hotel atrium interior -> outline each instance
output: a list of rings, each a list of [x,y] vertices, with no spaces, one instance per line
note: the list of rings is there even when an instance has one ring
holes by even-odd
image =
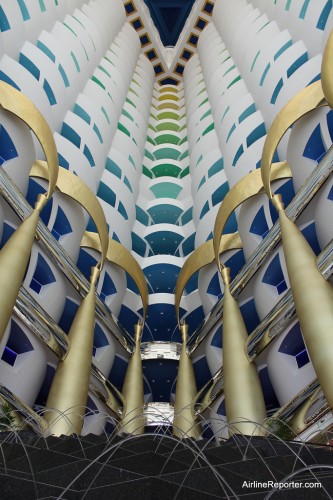
[[[333,111],[333,0],[1,0],[0,5],[0,402],[0,409],[10,407],[18,426],[23,419],[33,429],[52,434],[140,434],[153,431],[194,438],[214,436],[222,440],[235,433],[262,435],[270,431],[298,440],[326,443],[333,424],[333,293],[331,284],[333,269]]]

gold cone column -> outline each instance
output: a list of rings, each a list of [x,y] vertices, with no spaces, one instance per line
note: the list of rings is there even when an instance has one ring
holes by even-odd
[[[272,200],[279,213],[282,241],[289,279],[297,314],[307,349],[326,399],[329,406],[333,408],[333,290],[329,283],[324,279],[317,267],[315,254],[298,228],[286,215],[283,208],[283,204],[279,195],[274,195]]]
[[[46,195],[41,195],[38,200],[32,213],[16,230],[1,250],[0,255],[0,274],[1,278],[0,297],[0,341],[1,341],[12,313],[24,276],[29,260],[39,218],[42,209],[48,201]]]
[[[247,331],[238,304],[231,294],[229,287],[230,281],[229,268],[222,268],[221,272],[224,283],[223,335],[223,359],[224,391],[227,419],[229,424],[232,424],[229,433],[232,434],[239,433],[247,435],[262,435],[263,431],[256,423],[261,424],[266,417],[266,409],[261,386],[256,366],[248,360],[245,350],[245,343],[248,337]]]
[[[173,431],[173,435],[179,438],[186,438],[190,437],[196,439],[200,437],[200,427],[196,421],[194,412],[193,401],[197,393],[197,390],[192,361],[186,350],[186,346],[188,335],[188,325],[184,324],[180,325],[182,337],[182,346],[178,371],[174,409]]]
[[[134,435],[139,435],[144,433],[145,419],[143,415],[144,407],[144,393],[142,368],[141,351],[140,347],[143,325],[139,323],[135,325],[135,350],[130,359],[127,370],[122,392],[125,399],[125,404],[121,427],[121,432],[123,432]]]
[[[69,334],[69,343],[67,352],[64,358],[59,363],[52,384],[46,405],[49,410],[45,413],[45,418],[49,424],[51,433],[55,435],[70,435],[74,433],[80,434],[82,429],[88,394],[92,357],[95,317],[95,287],[100,271],[99,267],[93,267],[89,292],[82,301],[72,324]]]

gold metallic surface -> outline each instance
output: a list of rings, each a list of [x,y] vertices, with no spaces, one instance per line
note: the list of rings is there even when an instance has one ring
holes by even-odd
[[[32,102],[23,94],[15,88],[0,80],[0,105],[6,110],[12,113],[26,123],[36,136],[42,147],[47,161],[47,166],[45,179],[49,181],[47,196],[48,200],[52,196],[56,183],[59,169],[58,164],[58,157],[53,135],[46,121],[42,115]]]
[[[180,326],[179,310],[181,298],[186,285],[191,277],[198,271],[205,266],[213,262],[215,258],[213,244],[213,240],[209,240],[198,247],[188,258],[185,262],[179,274],[176,285],[175,292],[175,300],[176,316]],[[235,233],[223,235],[220,242],[220,248],[219,252],[220,254],[225,251],[242,247],[242,243],[239,234]]]
[[[20,225],[1,250],[0,255],[0,274],[1,278],[0,297],[0,341],[1,341],[10,318],[24,275],[29,260],[39,218],[40,212],[53,192],[58,173],[58,158],[53,136],[44,118],[31,101],[19,91],[4,82],[0,82],[0,105],[5,109],[25,122],[36,135],[44,150],[47,159],[46,170],[46,177],[49,181],[47,193],[39,196],[35,208],[30,216]]]
[[[333,407],[333,300],[333,290],[331,286],[324,278],[318,269],[315,254],[298,228],[285,214],[279,195],[274,195],[272,200],[279,212],[282,241],[291,290],[293,295],[296,311],[309,355],[328,404]]]
[[[321,81],[319,80],[310,85],[295,95],[280,111],[275,118],[267,134],[263,149],[261,161],[261,169],[263,185],[268,196],[271,198],[272,194],[270,183],[273,180],[271,172],[271,167],[274,154],[279,143],[286,132],[295,122],[308,113],[318,107],[327,105],[322,87]]]
[[[229,289],[229,285],[230,277],[228,268],[222,268],[222,275],[224,286],[223,334],[223,358],[224,390],[227,420],[230,425],[229,434],[262,435],[261,428],[255,424],[261,424],[266,417],[266,409],[261,385],[256,366],[248,360],[245,350],[245,344],[248,336],[244,321],[237,302],[232,296]]]
[[[91,369],[95,319],[95,277],[99,272],[99,268],[96,272],[93,267],[92,274],[93,279],[91,283],[89,292],[82,301],[74,319],[68,335],[69,343],[69,347],[65,356],[58,364],[51,387],[46,405],[48,409],[45,416],[50,428],[50,432],[54,435],[70,435],[74,433],[79,434],[81,433],[87,401]]]
[[[106,257],[108,261],[119,266],[127,272],[132,278],[136,284],[139,290],[143,305],[144,319],[146,315],[148,306],[148,289],[146,280],[142,270],[136,260],[128,250],[122,245],[116,241],[108,237],[108,247]],[[87,247],[99,251],[101,251],[100,241],[96,233],[90,232],[85,232],[81,243],[81,247]]]
[[[323,55],[321,71],[322,85],[323,92],[326,100],[331,109],[333,108],[333,70],[332,66],[333,56],[333,30],[332,30],[325,47]]]
[[[294,414],[292,418],[288,423],[289,426],[294,433],[298,435],[302,432],[307,428],[308,424],[306,420],[306,416],[308,411],[313,404],[318,395],[321,391],[320,386],[297,410]]]
[[[89,214],[96,225],[100,240],[101,255],[101,259],[99,267],[102,268],[105,260],[108,246],[108,234],[105,216],[102,208],[96,196],[86,184],[77,176],[71,172],[61,167],[60,168],[56,186],[59,190],[61,192],[79,203]],[[47,164],[43,161],[36,161],[33,166],[29,176],[45,179],[47,178]]]
[[[186,346],[188,335],[188,325],[184,324],[179,327],[182,335],[182,347],[180,356],[176,387],[174,410],[173,431],[173,435],[179,438],[189,438],[189,437],[197,439],[200,437],[201,430],[195,416],[194,407],[194,401],[197,391],[195,377],[191,358],[186,351]]]
[[[24,276],[29,260],[39,218],[40,212],[38,209],[34,209],[31,215],[23,222],[20,225],[6,243],[0,253],[0,274],[1,278],[0,295],[0,342],[4,334],[12,313]]]
[[[220,270],[223,265],[219,261],[219,253],[221,253],[221,239],[224,228],[227,221],[232,212],[243,202],[259,193],[263,186],[260,169],[252,171],[241,179],[230,190],[226,195],[219,208],[216,218],[213,233],[214,234],[213,241],[214,252],[216,261],[218,264]],[[276,180],[291,177],[292,175],[287,162],[280,162],[272,165],[272,180]]]
[[[130,359],[127,369],[122,391],[125,401],[120,430],[121,432],[134,435],[139,435],[144,433],[145,421],[145,417],[143,416],[144,406],[144,395],[143,376],[141,355],[141,351],[140,347],[143,325],[139,323],[135,325],[135,350]]]

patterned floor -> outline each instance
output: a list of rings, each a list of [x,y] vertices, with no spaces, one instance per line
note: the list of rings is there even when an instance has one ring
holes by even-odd
[[[0,480],[0,499],[49,499],[140,500],[207,500],[231,498],[250,499],[316,499],[333,498],[333,451],[329,448],[284,443],[275,439],[235,437],[224,443],[218,443],[214,440],[203,440],[195,442],[187,440],[181,442],[169,436],[157,435],[147,435],[139,437],[89,436],[82,437],[42,438],[28,432],[10,433],[4,432],[0,434],[1,459]],[[258,487],[258,482],[281,481],[292,473],[291,480],[303,485],[307,482],[321,482],[322,489],[307,489],[300,487],[276,492],[270,487]],[[251,487],[243,487],[253,481],[257,482]]]

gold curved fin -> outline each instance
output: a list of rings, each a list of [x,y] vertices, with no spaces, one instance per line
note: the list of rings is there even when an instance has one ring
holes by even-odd
[[[116,241],[109,238],[107,254],[106,257],[108,261],[119,266],[127,272],[134,280],[139,290],[143,305],[144,318],[146,315],[148,304],[148,290],[147,283],[141,268],[136,260],[126,248]],[[83,237],[81,244],[82,247],[93,248],[94,250],[101,251],[100,243],[97,234],[92,232],[86,232]]]
[[[333,108],[333,73],[332,69],[333,53],[333,30],[332,30],[325,47],[323,55],[321,73],[322,83],[322,87],[325,98],[330,108]]]
[[[267,195],[272,199],[272,194],[270,186],[271,178],[271,167],[274,154],[279,143],[286,132],[296,121],[311,111],[321,106],[327,105],[324,94],[321,81],[319,80],[310,85],[295,95],[280,111],[275,118],[269,130],[264,144],[261,161],[261,169],[263,184]]]
[[[58,157],[56,147],[52,133],[44,117],[32,102],[24,94],[5,82],[0,81],[0,105],[6,110],[10,112],[25,122],[34,133],[40,143],[45,154],[48,168],[46,168],[46,178],[48,183],[47,200],[51,197],[56,185],[59,167],[58,164]]]
[[[180,325],[179,311],[181,298],[186,285],[191,277],[198,271],[205,266],[213,262],[215,258],[213,244],[213,240],[209,240],[198,247],[188,258],[185,262],[179,274],[176,285],[175,292],[175,307],[178,324]],[[242,243],[239,234],[235,233],[223,235],[220,241],[220,248],[219,252],[220,254],[225,251],[242,247]]]
[[[71,172],[61,167],[60,168],[56,186],[59,190],[61,192],[79,203],[89,214],[95,223],[96,225],[100,241],[100,247],[99,251],[101,252],[100,268],[102,268],[106,257],[108,246],[108,240],[109,240],[104,212],[98,200],[95,195],[85,183],[78,177]],[[47,177],[47,164],[43,161],[36,161],[31,169],[30,176],[46,179]]]
[[[227,221],[232,212],[243,202],[259,193],[263,186],[260,169],[258,169],[251,172],[238,181],[238,183],[234,185],[226,195],[219,208],[216,218],[213,233],[213,243],[216,262],[218,263],[219,269],[221,269],[219,258],[222,234]],[[291,171],[287,162],[280,162],[272,164],[272,180],[275,180],[292,177]]]

